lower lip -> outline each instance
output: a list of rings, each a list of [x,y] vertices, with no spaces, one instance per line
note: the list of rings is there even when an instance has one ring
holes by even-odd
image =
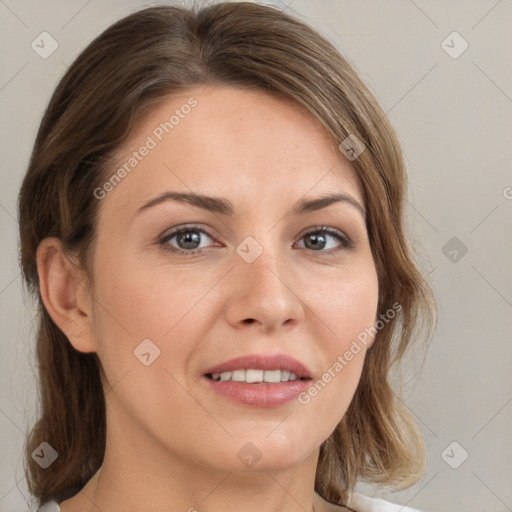
[[[266,408],[278,407],[295,399],[310,386],[311,380],[300,380],[276,383],[250,383],[235,381],[217,381],[204,376],[203,377],[214,391],[236,402],[257,407]]]

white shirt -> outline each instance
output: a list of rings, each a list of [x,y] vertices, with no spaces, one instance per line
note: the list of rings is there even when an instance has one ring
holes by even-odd
[[[349,506],[358,512],[422,512],[417,509],[391,503],[381,499],[373,498],[357,493],[353,493],[352,498],[348,506]],[[39,508],[37,512],[60,512],[60,506],[54,501],[52,501]]]
[[[358,512],[421,512],[420,510],[397,504],[392,503],[381,499],[371,498],[362,494],[353,492],[351,502],[347,505]]]

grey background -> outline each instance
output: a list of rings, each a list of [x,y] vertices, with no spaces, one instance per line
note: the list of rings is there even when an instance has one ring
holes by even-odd
[[[328,37],[347,57],[384,107],[402,142],[410,178],[408,221],[421,263],[437,295],[440,309],[439,327],[425,359],[417,356],[406,369],[410,381],[406,388],[406,401],[421,429],[430,455],[426,477],[412,488],[393,494],[379,493],[383,498],[427,511],[512,511],[512,439],[512,383],[511,374],[512,288],[510,265],[512,258],[512,58],[512,1],[368,0],[287,0],[288,9]],[[34,306],[23,298],[17,256],[16,199],[41,116],[53,90],[68,65],[90,40],[114,21],[149,3],[135,0],[44,1],[0,0],[1,67],[0,72],[0,103],[2,111],[0,221],[3,236],[0,251],[0,296],[3,335],[0,347],[0,511],[27,511],[27,490],[23,474],[22,453],[25,431],[34,422],[36,409],[35,370],[33,366]],[[44,60],[30,46],[43,30],[49,32],[60,46],[51,56]],[[462,55],[453,58],[441,47],[444,40],[455,30],[470,44]],[[374,497],[378,491],[367,485],[358,489]],[[446,42],[457,52],[461,47],[453,37]],[[455,470],[462,460],[466,451],[470,456]]]

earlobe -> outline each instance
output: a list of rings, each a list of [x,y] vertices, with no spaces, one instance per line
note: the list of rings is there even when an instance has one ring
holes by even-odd
[[[91,302],[88,294],[84,293],[85,287],[83,272],[74,267],[65,253],[60,240],[54,237],[49,237],[41,241],[36,254],[41,296],[46,309],[55,323],[68,338],[70,342],[76,350],[87,353],[96,351],[95,340],[92,334]]]

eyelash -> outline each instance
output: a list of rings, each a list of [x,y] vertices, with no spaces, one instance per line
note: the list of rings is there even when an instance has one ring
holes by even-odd
[[[187,257],[196,255],[202,253],[206,248],[191,250],[178,249],[167,244],[168,241],[180,234],[190,232],[200,232],[213,239],[204,229],[192,225],[179,228],[166,235],[162,236],[159,240],[158,244],[166,251],[174,254],[183,255]],[[327,234],[337,239],[342,245],[342,247],[337,249],[323,250],[316,251],[309,249],[311,251],[315,253],[323,253],[329,255],[336,253],[342,250],[347,250],[355,247],[354,242],[341,232],[335,229],[324,226],[320,226],[309,231],[302,235],[301,240],[308,235],[321,233],[323,234]]]

